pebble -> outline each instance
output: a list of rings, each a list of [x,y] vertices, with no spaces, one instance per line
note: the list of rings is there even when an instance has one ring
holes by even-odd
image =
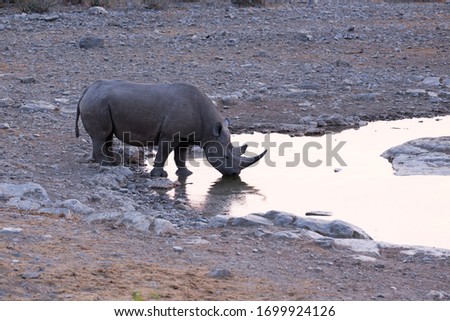
[[[21,233],[23,229],[22,228],[10,227],[4,227],[0,230],[0,234],[16,234]]]
[[[183,247],[179,246],[173,246],[173,251],[179,253],[185,252],[184,251]]]
[[[212,278],[221,279],[223,279],[228,278],[232,276],[232,274],[230,270],[226,268],[215,268],[208,272],[208,276]]]
[[[427,91],[423,89],[407,89],[405,94],[413,97],[417,97],[427,95]]]
[[[79,47],[82,49],[87,49],[100,48],[104,47],[104,39],[96,37],[90,36],[85,36],[87,37],[82,37],[79,41]]]
[[[332,212],[326,211],[322,211],[318,210],[320,211],[309,211],[304,214],[307,216],[332,216]]]
[[[443,79],[442,77],[426,77],[420,82],[424,85],[428,86],[432,86],[436,87],[441,86]]]
[[[40,277],[42,275],[38,272],[26,272],[22,274],[21,273],[21,277],[24,279],[36,279]]]
[[[89,15],[107,15],[108,13],[108,12],[104,7],[98,6],[93,6],[95,7],[90,7],[87,11]]]
[[[33,77],[27,77],[23,78],[20,78],[20,82],[24,84],[31,84],[36,83],[36,79]]]
[[[14,100],[10,98],[6,97],[7,98],[1,98],[0,101],[0,108],[11,107],[14,105]]]
[[[226,95],[228,96],[223,96],[221,99],[221,101],[224,105],[229,106],[237,105],[239,100],[239,97],[236,95]]]

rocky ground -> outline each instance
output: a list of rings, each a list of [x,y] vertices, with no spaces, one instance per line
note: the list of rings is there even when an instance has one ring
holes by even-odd
[[[74,138],[75,107],[83,89],[93,81],[102,78],[118,78],[151,83],[184,81],[197,85],[216,101],[220,112],[231,119],[233,132],[274,131],[300,135],[310,135],[362,125],[367,121],[408,117],[445,115],[449,113],[450,73],[448,67],[450,35],[450,8],[448,4],[332,4],[308,7],[296,1],[255,8],[236,9],[224,1],[204,1],[200,3],[181,4],[161,11],[119,8],[92,15],[85,7],[60,7],[45,15],[22,14],[7,6],[0,9],[1,54],[0,65],[0,239],[0,298],[4,300],[156,299],[277,300],[406,300],[449,299],[450,288],[448,252],[404,249],[361,239],[354,240],[326,234],[321,228],[311,233],[296,221],[281,225],[275,217],[236,222],[222,217],[212,219],[190,208],[182,196],[173,200],[163,191],[176,187],[174,182],[150,180],[141,168],[100,169],[87,161],[91,149],[88,136],[83,129],[81,139]]]

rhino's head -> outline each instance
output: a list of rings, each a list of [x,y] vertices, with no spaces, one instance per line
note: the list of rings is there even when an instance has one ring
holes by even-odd
[[[227,122],[222,123],[217,121],[212,128],[212,139],[205,143],[204,146],[205,154],[210,164],[225,176],[235,176],[240,174],[241,170],[255,163],[263,157],[267,151],[267,149],[259,155],[252,157],[241,156],[246,152],[247,144],[239,147],[233,147],[230,141],[230,133],[227,126],[228,126]]]

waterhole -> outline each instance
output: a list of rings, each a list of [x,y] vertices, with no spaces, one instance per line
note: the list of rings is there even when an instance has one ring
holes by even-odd
[[[221,174],[207,164],[206,160],[198,157],[189,159],[188,167],[194,172],[178,188],[169,192],[171,197],[186,199],[190,206],[203,212],[205,216],[224,214],[235,216],[242,216],[252,213],[273,210],[285,211],[301,216],[310,211],[328,211],[332,215],[321,219],[338,219],[346,221],[362,228],[377,241],[409,245],[420,245],[444,248],[450,248],[450,176],[396,176],[390,163],[380,156],[386,149],[416,138],[446,136],[450,135],[450,117],[435,119],[416,119],[371,123],[358,129],[346,130],[340,133],[321,137],[291,137],[287,135],[257,133],[232,136],[233,142],[250,145],[247,152],[258,153],[262,151],[264,141],[271,143],[268,153],[257,165],[244,170],[238,178],[230,179],[222,178]],[[177,181],[175,164],[170,160],[167,169],[170,179]]]

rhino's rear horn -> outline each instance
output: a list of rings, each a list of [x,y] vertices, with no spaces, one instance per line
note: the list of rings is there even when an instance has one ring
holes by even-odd
[[[262,153],[254,157],[241,157],[240,164],[240,168],[243,169],[252,165],[258,161],[266,154],[267,150],[266,150]]]
[[[245,153],[248,146],[249,145],[245,144],[244,145],[237,147],[233,147],[233,154],[237,156],[240,156],[244,154]]]

